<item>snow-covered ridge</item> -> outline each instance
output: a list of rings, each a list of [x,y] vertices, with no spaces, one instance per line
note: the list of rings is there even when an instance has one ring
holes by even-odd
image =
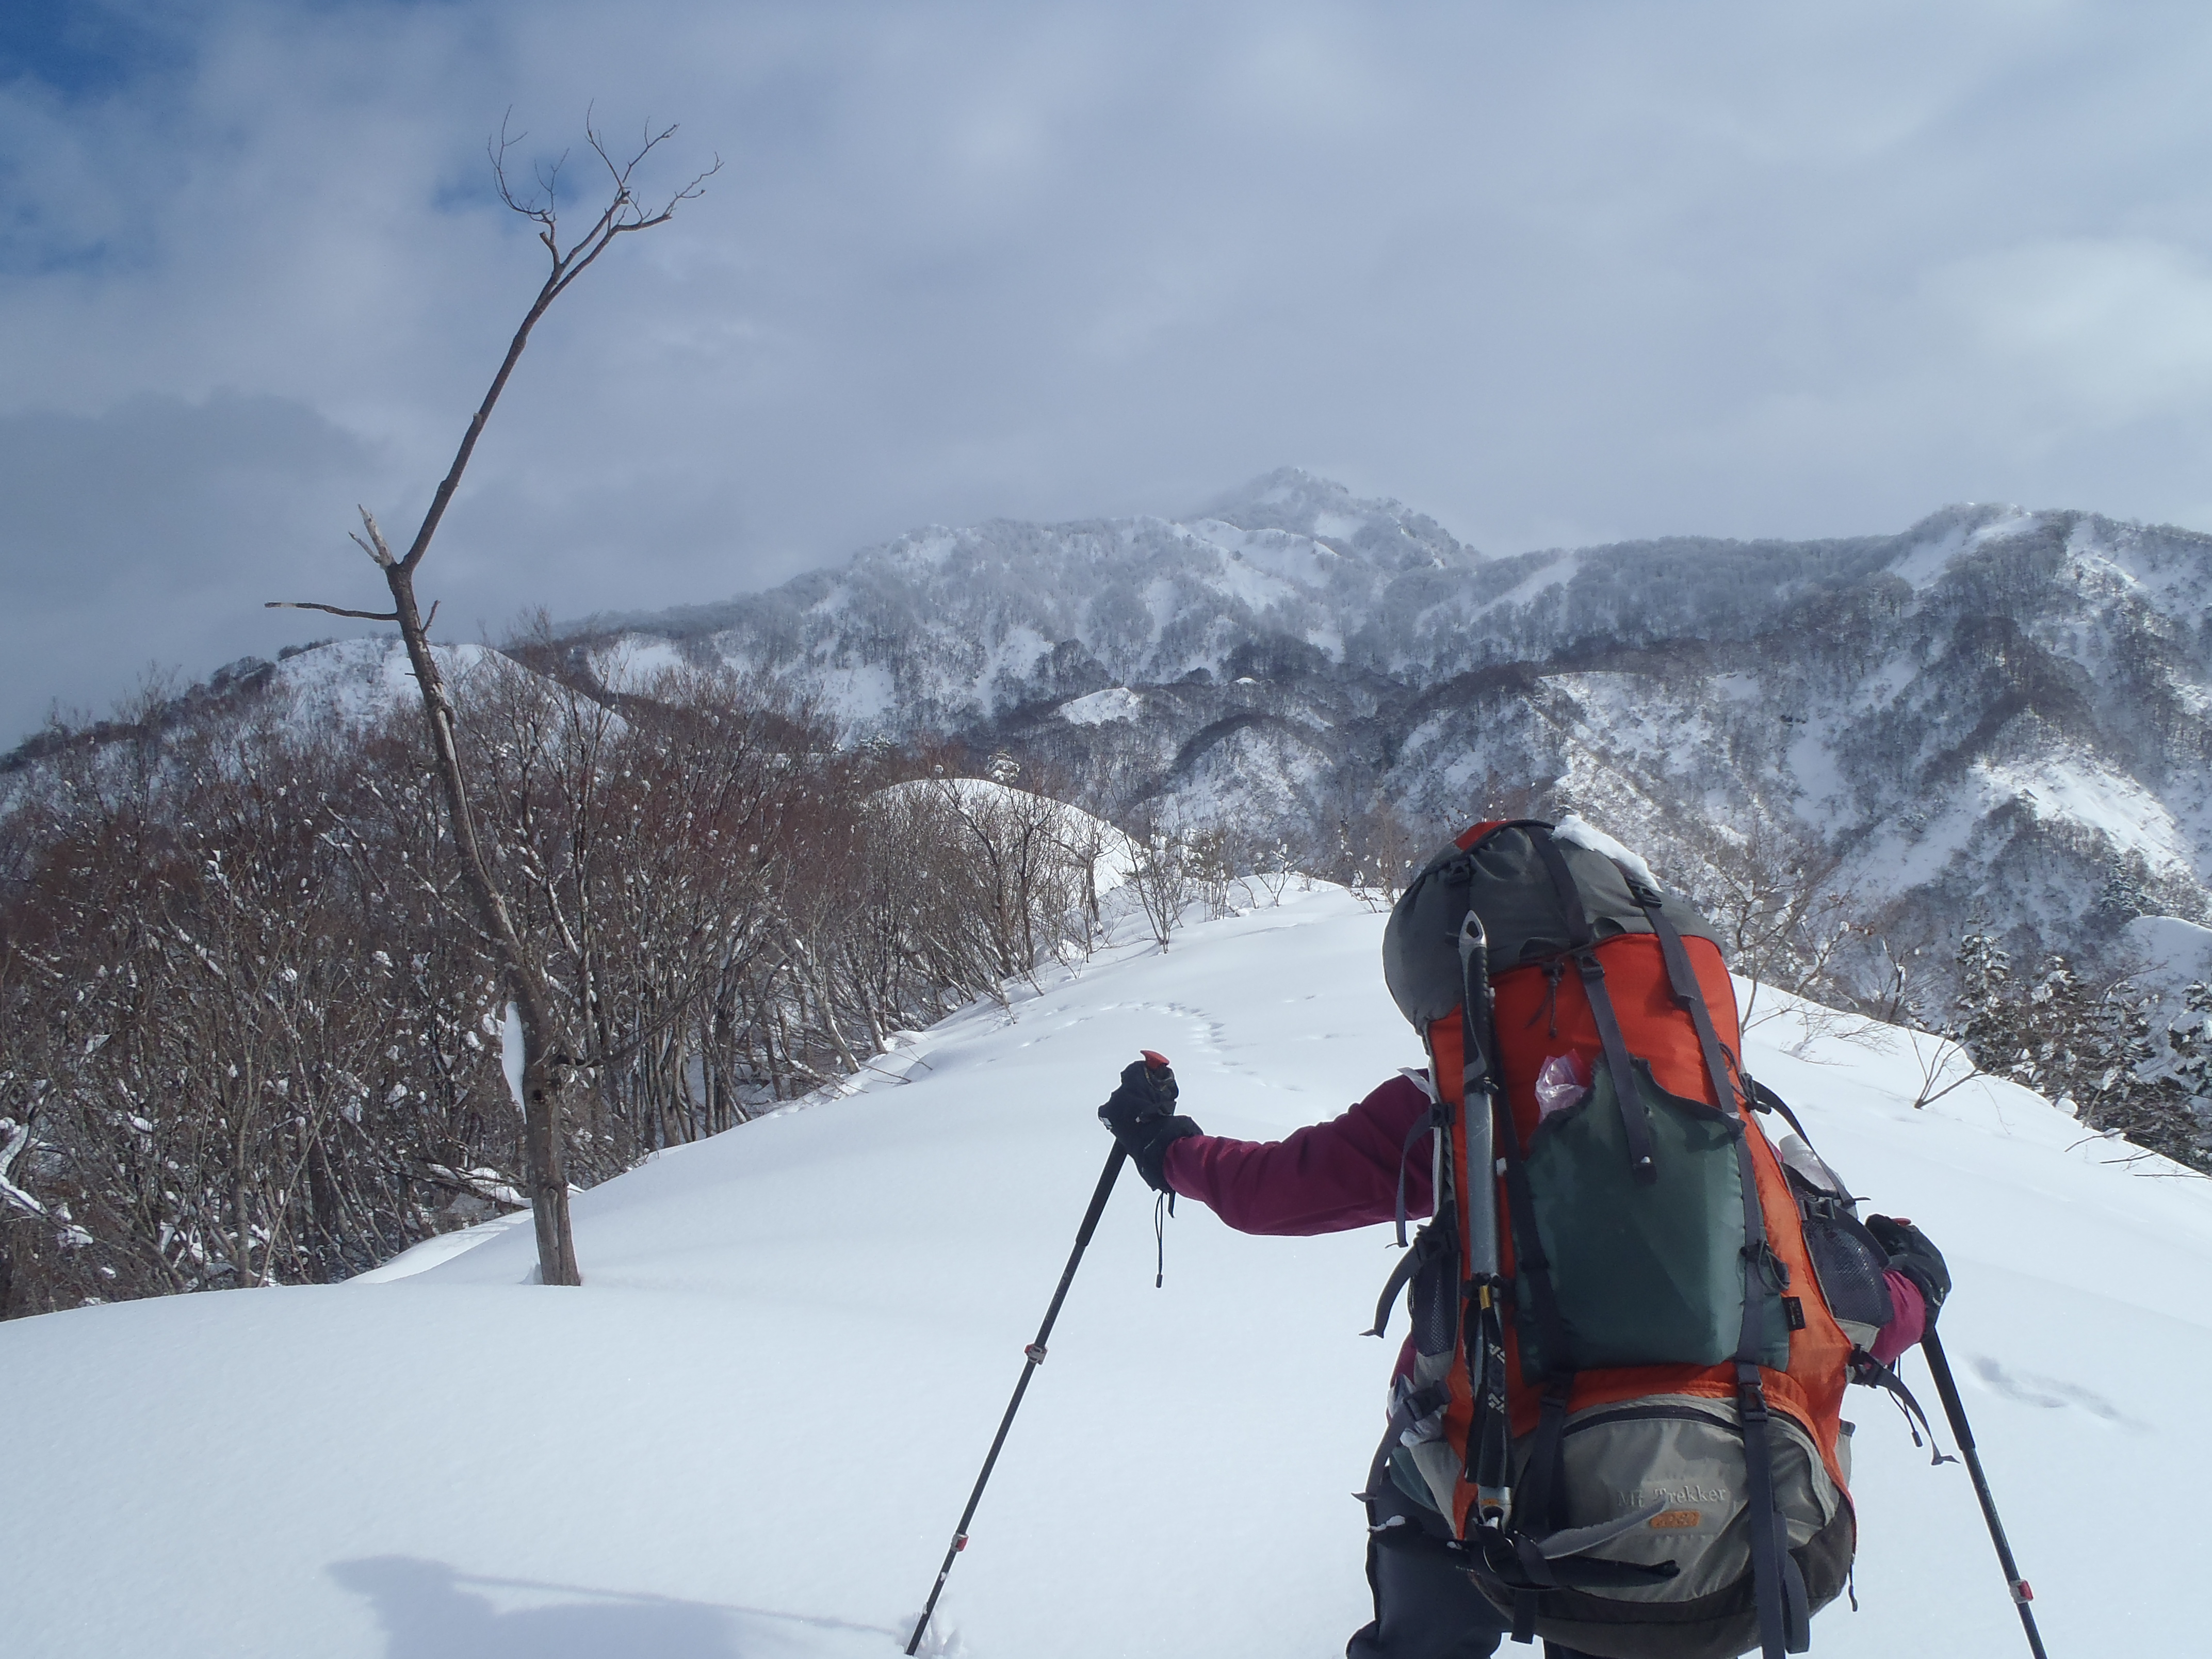
[[[1116,687],[1069,700],[1058,707],[1057,716],[1075,725],[1093,726],[1110,721],[1135,720],[1144,710],[1143,696],[1125,687]]]
[[[349,730],[379,722],[397,710],[419,707],[421,693],[404,645],[394,636],[338,641],[278,662],[269,690],[292,719],[304,725],[331,723]],[[479,643],[434,646],[441,671],[449,682],[459,684],[489,662],[503,663],[497,653]]]
[[[1380,982],[1381,916],[1337,889],[1289,887],[1280,904],[1184,930],[1167,955],[1130,943],[908,1038],[832,1094],[655,1160],[575,1199],[581,1290],[532,1286],[529,1228],[486,1231],[466,1249],[395,1281],[161,1298],[0,1324],[0,1364],[18,1420],[0,1542],[12,1569],[9,1650],[52,1659],[648,1654],[668,1659],[886,1659],[902,1649],[1108,1150],[1092,1109],[1140,1047],[1170,1055],[1187,1110],[1212,1133],[1269,1139],[1330,1115],[1420,1054]],[[1156,1291],[1150,1197],[1127,1176],[1106,1211],[940,1604],[939,1655],[1327,1659],[1367,1615],[1362,1516],[1346,1497],[1368,1467],[1393,1346],[1358,1337],[1392,1261],[1387,1225],[1310,1240],[1243,1237],[1189,1204],[1167,1225],[1165,1288]],[[1822,1155],[1880,1210],[1911,1214],[1946,1251],[1957,1283],[1942,1324],[1990,1475],[2053,1653],[2176,1655],[2197,1650],[2195,1516],[2212,1474],[2212,1439],[2196,1431],[2212,1347],[2212,1188],[2081,1127],[2023,1089],[1979,1079],[1916,1110],[1929,1040],[1788,1005],[1747,1036],[1747,1065],[1797,1107]],[[1931,1468],[1884,1401],[1854,1391],[1858,1612],[1839,1602],[1814,1621],[1820,1659],[2013,1659],[2021,1636],[1963,1470]],[[2057,1494],[2081,1494],[2133,1519],[2125,1595]],[[1933,1403],[1917,1356],[1905,1376]]]
[[[1079,807],[992,780],[969,777],[936,777],[906,781],[878,790],[869,800],[919,799],[942,803],[968,820],[976,836],[1004,846],[1018,842],[1021,830],[1031,825],[1042,829],[1063,852],[1089,860],[1090,892],[1101,898],[1127,882],[1139,863],[1138,849],[1125,832]]]

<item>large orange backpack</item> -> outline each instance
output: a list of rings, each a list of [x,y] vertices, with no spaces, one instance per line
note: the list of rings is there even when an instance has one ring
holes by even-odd
[[[1735,1000],[1720,948],[1703,919],[1615,842],[1572,820],[1479,823],[1427,862],[1393,910],[1383,949],[1389,988],[1428,1045],[1433,1093],[1436,1214],[1391,1279],[1376,1325],[1410,1286],[1415,1363],[1400,1382],[1376,1475],[1442,1514],[1474,1579],[1525,1641],[1540,1635],[1608,1659],[1728,1659],[1756,1647],[1769,1659],[1807,1648],[1809,1616],[1844,1588],[1856,1541],[1841,1405],[1851,1360],[1889,1312],[1877,1254],[1839,1274],[1832,1235],[1817,1272],[1801,1210],[1812,1189],[1786,1169],[1753,1115],[1774,1099],[1741,1073]]]

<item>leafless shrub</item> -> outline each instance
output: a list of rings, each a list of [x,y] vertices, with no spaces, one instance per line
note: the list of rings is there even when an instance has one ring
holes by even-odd
[[[1130,834],[1132,870],[1127,881],[1154,941],[1164,952],[1168,950],[1195,894],[1191,835],[1180,820],[1153,811],[1142,815]]]
[[[1916,1109],[1924,1109],[1982,1073],[1964,1046],[1954,1039],[1940,1035],[1908,1030],[1904,1033],[1918,1079],[1911,1105]]]

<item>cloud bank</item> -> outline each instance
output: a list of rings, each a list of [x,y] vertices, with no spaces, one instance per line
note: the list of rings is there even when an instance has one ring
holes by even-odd
[[[679,119],[668,179],[720,152],[726,169],[674,223],[619,245],[549,317],[498,413],[425,576],[459,631],[501,630],[526,606],[565,614],[701,600],[768,584],[921,522],[1181,509],[1285,462],[1407,500],[1488,550],[1678,532],[1809,536],[1894,529],[1944,501],[1993,498],[2212,526],[2212,275],[2210,15],[2186,4],[795,4],[19,0],[0,36],[0,728],[21,731],[54,699],[99,707],[152,657],[195,672],[328,628],[258,606],[267,597],[371,604],[379,584],[343,538],[356,501],[411,526],[539,277],[538,251],[491,193],[483,143],[510,106],[539,160],[578,145],[586,106],[617,136]]]

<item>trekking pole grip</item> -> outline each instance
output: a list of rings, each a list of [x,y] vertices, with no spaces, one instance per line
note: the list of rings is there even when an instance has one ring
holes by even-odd
[[[2033,1593],[2019,1570],[1996,1510],[1954,1378],[1939,1337],[1931,1327],[1920,1342],[1949,1425],[1968,1471],[2005,1578],[2034,1659],[2048,1659],[2031,1606]]]

